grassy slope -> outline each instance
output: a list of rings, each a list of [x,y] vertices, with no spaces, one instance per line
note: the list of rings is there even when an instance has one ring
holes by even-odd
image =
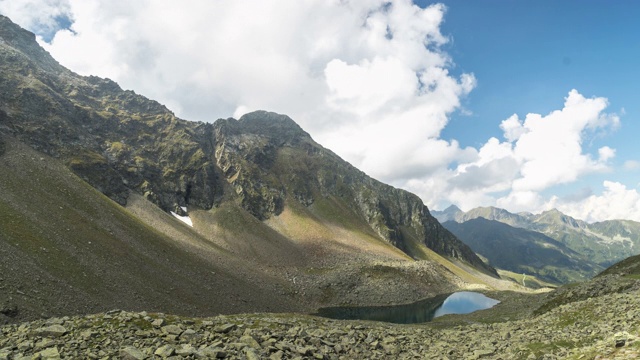
[[[38,153],[15,141],[7,140],[7,152],[0,157],[0,251],[2,259],[0,263],[0,307],[18,307],[20,316],[26,318],[37,316],[93,312],[118,307],[132,309],[159,310],[184,314],[196,314],[264,310],[294,310],[299,307],[288,298],[279,296],[280,285],[259,272],[251,272],[246,263],[229,257],[225,252],[193,236],[187,236],[192,243],[186,243],[168,237],[138,219],[79,179],[56,161]],[[218,253],[218,257],[202,256],[195,245],[206,248],[209,254]],[[252,274],[250,279],[243,277],[242,267]],[[177,228],[183,225],[169,217],[166,221],[175,223]]]

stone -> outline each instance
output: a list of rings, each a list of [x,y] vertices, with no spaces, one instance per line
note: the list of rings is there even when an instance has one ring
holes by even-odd
[[[179,337],[181,340],[190,341],[200,337],[200,336],[197,332],[192,329],[186,329]]]
[[[177,325],[166,325],[168,326],[163,326],[161,329],[163,333],[173,335],[180,335],[183,331],[181,327]]]
[[[282,350],[278,350],[269,357],[270,360],[282,360],[284,357],[284,353]]]
[[[294,350],[301,355],[308,356],[312,354],[313,350],[313,348],[307,346],[301,347],[303,346],[299,346]]]
[[[62,337],[63,335],[67,333],[67,329],[61,325],[55,324],[56,325],[52,325],[45,327],[39,328],[35,330],[36,335],[41,336],[48,336],[56,338],[58,337]]]
[[[23,351],[30,349],[34,346],[33,342],[28,340],[24,341],[19,344],[18,345],[18,350]]]
[[[226,352],[222,348],[215,346],[211,345],[204,348],[198,350],[195,355],[198,358],[213,359],[218,358],[222,358],[226,357]]]
[[[233,324],[224,324],[215,328],[214,331],[220,333],[224,333],[224,334],[228,333],[237,327],[237,325]]]
[[[38,353],[40,358],[43,359],[60,359],[60,355],[59,351],[57,347],[53,347],[42,350]]]
[[[246,348],[245,351],[245,355],[247,360],[260,360],[260,358],[254,349],[248,348]]]
[[[50,318],[44,323],[47,325],[62,325],[64,324],[64,320],[60,318]]]
[[[473,356],[475,359],[479,359],[491,355],[495,352],[495,349],[486,348],[484,349],[474,350],[473,352]]]
[[[83,339],[88,339],[96,335],[97,333],[90,329],[89,329],[82,331],[80,335]]]
[[[161,327],[165,325],[165,320],[161,318],[157,318],[159,319],[155,319],[151,324],[155,327]]]
[[[261,348],[260,347],[260,344],[251,336],[247,335],[240,337],[240,342],[245,344],[252,348],[257,349]]]
[[[627,344],[626,343],[630,337],[629,333],[625,331],[626,332],[619,332],[614,334],[614,339],[616,349],[617,348],[623,347]]]
[[[171,345],[167,344],[160,347],[154,351],[154,355],[164,358],[165,358],[172,356],[175,352],[175,348]]]
[[[146,359],[146,356],[143,352],[136,348],[132,346],[128,346],[121,349],[120,349],[119,353],[120,357],[124,360],[141,360]]]
[[[183,344],[181,347],[176,349],[175,353],[179,356],[185,357],[187,356],[194,355],[197,353],[197,349],[194,348],[193,345],[189,344]]]

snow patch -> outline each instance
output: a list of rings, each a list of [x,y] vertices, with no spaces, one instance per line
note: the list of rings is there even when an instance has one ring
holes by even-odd
[[[597,236],[601,240],[600,242],[607,245],[622,245],[622,246],[626,245],[630,247],[634,247],[634,243],[631,238],[620,235],[622,234],[617,234],[612,237],[597,233],[590,230],[585,231],[589,234]]]
[[[178,219],[188,225],[192,227],[193,227],[193,225],[192,221],[188,215],[186,216],[181,216],[172,211],[171,210],[171,214]],[[182,207],[182,210],[186,212],[186,207]]]
[[[613,242],[628,242],[632,248],[634,244],[631,238],[623,236],[619,234],[616,234],[612,239]]]

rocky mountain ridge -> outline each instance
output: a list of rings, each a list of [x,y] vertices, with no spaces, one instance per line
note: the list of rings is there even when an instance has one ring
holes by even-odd
[[[465,212],[454,206],[442,211],[432,211],[433,215],[441,222],[452,221],[463,223],[472,219],[483,218],[500,222],[515,227],[538,232],[562,243],[572,250],[580,254],[603,267],[607,267],[625,258],[640,253],[640,223],[630,220],[612,220],[590,223],[573,218],[555,209],[549,210],[539,214],[523,213],[514,214],[503,209],[492,207],[478,207]]]
[[[307,206],[320,196],[344,197],[370,225],[379,236],[413,257],[420,256],[414,249],[416,243],[423,244],[442,255],[467,262],[478,268],[491,272],[468,248],[440,226],[417,196],[380,183],[368,177],[313,141],[299,126],[286,116],[263,112],[248,114],[239,119],[221,119],[213,123],[198,123],[181,120],[162,105],[129,91],[124,91],[112,81],[95,77],[81,77],[61,67],[36,43],[34,35],[19,28],[6,17],[0,17],[0,90],[0,132],[14,136],[38,150],[63,161],[77,174],[103,193],[122,205],[126,204],[129,192],[136,192],[165,210],[185,215],[184,208],[208,210],[224,201],[236,201],[258,219],[264,220],[281,213],[287,201],[297,201]],[[294,157],[299,155],[305,157],[300,162]]]

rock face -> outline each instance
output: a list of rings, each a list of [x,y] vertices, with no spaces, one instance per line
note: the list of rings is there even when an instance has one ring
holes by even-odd
[[[264,220],[280,213],[292,201],[308,207],[321,197],[340,198],[382,238],[413,257],[420,257],[415,244],[423,244],[441,255],[468,263],[486,273],[495,274],[495,270],[485,264],[465,245],[440,225],[417,196],[381,183],[369,177],[318,144],[292,120],[286,116],[260,111],[248,114],[239,119],[221,119],[212,124],[181,120],[161,104],[121,88],[112,80],[79,76],[62,67],[36,43],[34,35],[20,28],[5,17],[0,16],[0,134],[12,135],[37,150],[62,160],[78,175],[101,192],[122,205],[126,204],[130,192],[137,192],[164,210],[184,215],[183,207],[209,209],[227,201],[238,202],[257,219]]]

